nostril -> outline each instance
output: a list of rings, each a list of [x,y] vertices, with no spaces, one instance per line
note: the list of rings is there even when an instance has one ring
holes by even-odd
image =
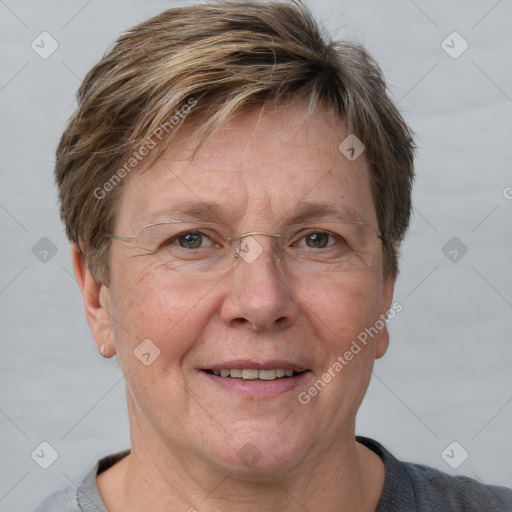
[[[242,317],[240,317],[232,319],[232,323],[238,325],[242,325],[250,323],[248,320]]]

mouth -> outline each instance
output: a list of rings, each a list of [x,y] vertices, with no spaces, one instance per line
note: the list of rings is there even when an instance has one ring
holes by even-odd
[[[216,385],[229,392],[233,392],[239,395],[253,398],[271,398],[303,387],[308,378],[308,375],[312,373],[310,369],[283,360],[277,361],[258,362],[250,360],[237,360],[213,365],[209,368],[200,368],[200,373],[206,377],[211,384]]]
[[[231,369],[223,368],[221,369],[208,369],[202,370],[208,374],[213,375],[218,377],[235,379],[244,381],[248,380],[252,381],[256,380],[265,381],[273,381],[279,379],[286,379],[295,377],[303,373],[308,370],[297,371],[290,369],[279,368],[271,369],[263,369],[239,368]]]

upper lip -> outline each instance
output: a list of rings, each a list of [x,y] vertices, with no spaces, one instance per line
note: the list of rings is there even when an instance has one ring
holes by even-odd
[[[282,360],[278,360],[256,361],[244,359],[245,360],[240,359],[219,363],[215,363],[202,369],[207,370],[236,369],[270,370],[277,369],[292,370],[296,372],[301,372],[309,369],[305,366],[288,361]]]

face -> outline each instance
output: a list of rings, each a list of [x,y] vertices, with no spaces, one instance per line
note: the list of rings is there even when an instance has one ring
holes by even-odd
[[[305,461],[319,457],[345,439],[353,439],[354,419],[368,384],[374,359],[385,352],[388,339],[385,326],[356,351],[353,343],[366,328],[373,326],[390,307],[393,284],[382,276],[382,246],[377,237],[372,262],[346,269],[328,264],[307,264],[307,258],[286,256],[294,251],[337,251],[340,241],[319,231],[302,238],[302,231],[292,240],[259,234],[245,239],[255,258],[231,258],[221,271],[202,268],[200,263],[170,264],[169,259],[129,241],[112,240],[110,258],[111,282],[101,290],[102,304],[111,313],[108,328],[96,332],[96,342],[114,345],[126,378],[133,443],[145,444],[147,449],[171,450],[224,470],[253,472],[263,470],[286,471]],[[337,147],[349,135],[342,123],[321,108],[304,122],[306,104],[294,103],[272,110],[252,109],[232,119],[190,160],[195,135],[192,126],[182,133],[177,143],[151,168],[124,178],[114,234],[132,238],[148,223],[191,219],[228,225],[239,232],[280,233],[285,226],[302,222],[318,226],[346,216],[378,228],[370,187],[370,173],[363,155],[350,162]],[[192,245],[183,247],[191,238],[179,238],[179,251],[198,250],[217,251],[224,242],[214,228],[197,246],[197,233],[192,233]],[[146,366],[133,354],[145,354]],[[237,370],[224,377],[215,373]]]

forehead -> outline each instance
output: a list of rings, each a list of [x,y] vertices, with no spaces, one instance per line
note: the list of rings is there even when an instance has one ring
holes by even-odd
[[[369,169],[363,154],[352,162],[340,151],[339,146],[349,135],[344,124],[325,108],[320,108],[307,117],[307,103],[287,103],[277,108],[253,108],[230,118],[193,157],[197,126],[185,126],[177,138],[158,161],[143,172],[126,176],[120,200],[116,225],[120,228],[142,225],[164,219],[179,213],[211,211],[220,221],[241,222],[247,218],[262,222],[266,219],[275,223],[308,207],[310,211],[339,209],[340,213],[348,212],[361,221],[372,224],[376,222],[371,194]]]

